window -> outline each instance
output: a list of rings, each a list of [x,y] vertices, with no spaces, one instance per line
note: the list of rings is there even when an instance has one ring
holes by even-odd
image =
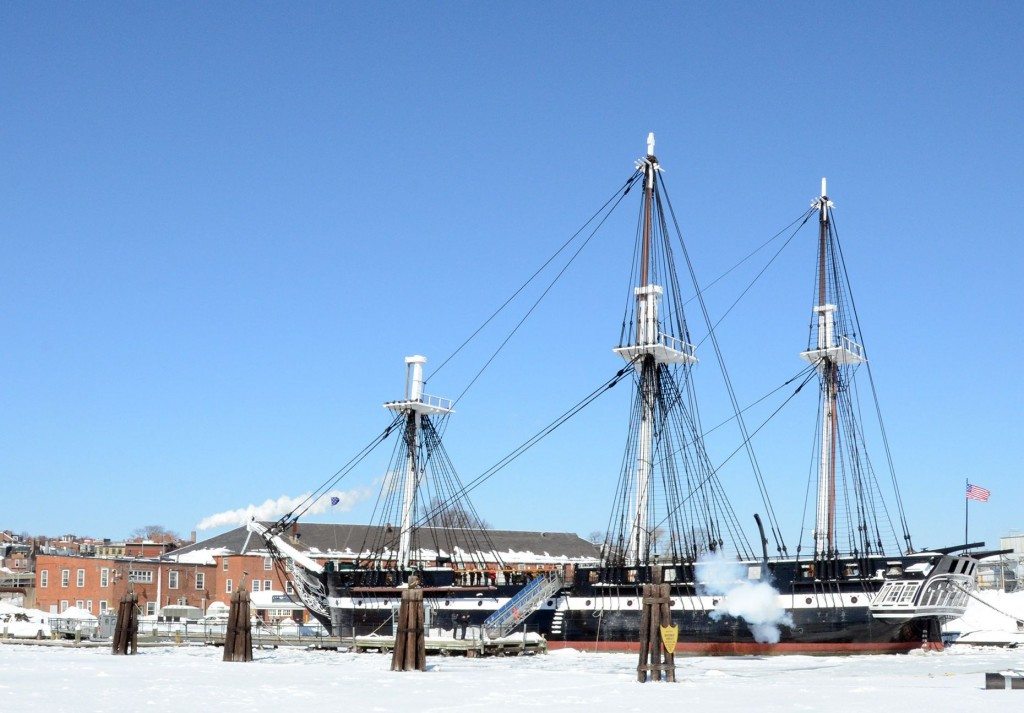
[[[294,594],[294,591],[293,586],[291,581],[287,581],[285,584],[285,592],[290,595]]]
[[[69,585],[70,579],[70,569],[61,569],[61,587],[66,589]]]
[[[151,616],[156,614],[156,602],[147,602],[146,607],[146,614]]]
[[[101,614],[106,613],[108,609],[108,604],[106,600],[101,600],[99,603],[99,610]]]
[[[137,583],[153,583],[153,570],[129,570],[129,581]]]
[[[272,581],[268,579],[269,580],[264,580],[263,585],[264,592],[265,591],[271,591],[272,589]]]
[[[179,572],[175,570],[168,571],[168,589],[179,589]]]
[[[69,604],[68,600],[61,600],[60,603],[60,612],[65,612],[68,608]]]
[[[205,589],[205,573],[197,572],[195,576],[195,589],[200,590]]]
[[[271,557],[264,557],[263,565],[263,569],[268,571],[273,569],[273,562]]]
[[[83,600],[76,600],[75,605],[76,608],[80,609],[84,609],[84,604]]]
[[[231,594],[233,590],[232,580],[227,578],[226,583],[226,592],[227,594]]]
[[[93,612],[93,602],[91,599],[86,601],[86,610],[91,613]]]
[[[187,597],[182,596],[184,597],[179,597],[177,601],[177,604],[181,606],[187,606],[188,602]]]
[[[105,587],[109,586],[109,568],[101,568],[100,573],[100,586]]]
[[[76,574],[76,587],[80,588],[85,586],[85,569],[77,569]]]
[[[48,570],[41,570],[39,578],[39,586],[42,588],[48,587]]]
[[[222,565],[223,571],[227,571],[229,566],[228,558],[226,557],[222,559]]]
[[[261,589],[261,581],[259,580],[255,580],[255,578],[252,582],[252,591],[255,592],[259,592]]]

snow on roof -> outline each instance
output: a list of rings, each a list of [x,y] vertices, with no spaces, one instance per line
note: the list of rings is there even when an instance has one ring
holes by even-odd
[[[179,554],[172,554],[168,557],[180,563],[187,564],[205,564],[210,565],[215,564],[215,557],[233,554],[230,550],[224,547],[213,547],[186,551]]]
[[[415,536],[422,542],[453,542],[470,550],[485,536],[504,560],[514,563],[535,563],[596,562],[598,557],[597,547],[573,533],[500,530],[481,531],[452,528],[425,528],[418,529]],[[315,557],[334,558],[352,558],[370,544],[381,540],[379,528],[362,525],[303,523],[298,526],[299,537],[295,539],[286,534],[291,544]],[[261,538],[248,532],[245,527],[238,527],[204,541],[185,546],[170,555],[174,556],[206,549],[223,548],[234,554],[266,554],[266,547]],[[422,549],[424,557],[433,550]]]
[[[295,597],[293,601],[286,596],[282,591],[266,590],[252,593],[250,597],[252,609],[304,609],[304,605]],[[274,597],[280,597],[281,601],[274,601]]]

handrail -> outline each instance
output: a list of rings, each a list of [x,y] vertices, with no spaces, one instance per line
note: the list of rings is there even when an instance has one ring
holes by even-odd
[[[420,401],[425,404],[430,406],[447,410],[451,410],[453,407],[453,401],[452,399],[435,396],[423,393],[421,396]]]

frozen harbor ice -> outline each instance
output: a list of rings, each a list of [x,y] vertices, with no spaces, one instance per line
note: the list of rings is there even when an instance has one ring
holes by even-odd
[[[539,656],[487,659],[429,657],[427,672],[392,673],[387,655],[285,649],[256,651],[253,664],[222,663],[221,649],[211,647],[149,648],[132,657],[114,657],[107,650],[0,645],[0,710],[85,712],[142,709],[153,712],[224,708],[247,711],[318,710],[326,707],[357,711],[501,711],[510,710],[607,711],[648,711],[684,706],[689,710],[740,711],[805,711],[926,710],[930,712],[977,710],[984,704],[1024,706],[1024,691],[985,691],[984,672],[1024,668],[1024,649],[953,647],[943,652],[917,652],[904,656],[679,658],[678,683],[635,683],[636,656],[624,654],[584,654],[569,650]]]

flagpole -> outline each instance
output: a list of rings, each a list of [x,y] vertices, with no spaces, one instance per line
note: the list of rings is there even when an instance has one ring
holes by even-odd
[[[967,496],[967,489],[969,486],[969,479],[965,479],[965,488],[964,492],[965,498],[965,534],[964,541],[965,545],[969,543],[968,534],[968,513],[969,499]]]

